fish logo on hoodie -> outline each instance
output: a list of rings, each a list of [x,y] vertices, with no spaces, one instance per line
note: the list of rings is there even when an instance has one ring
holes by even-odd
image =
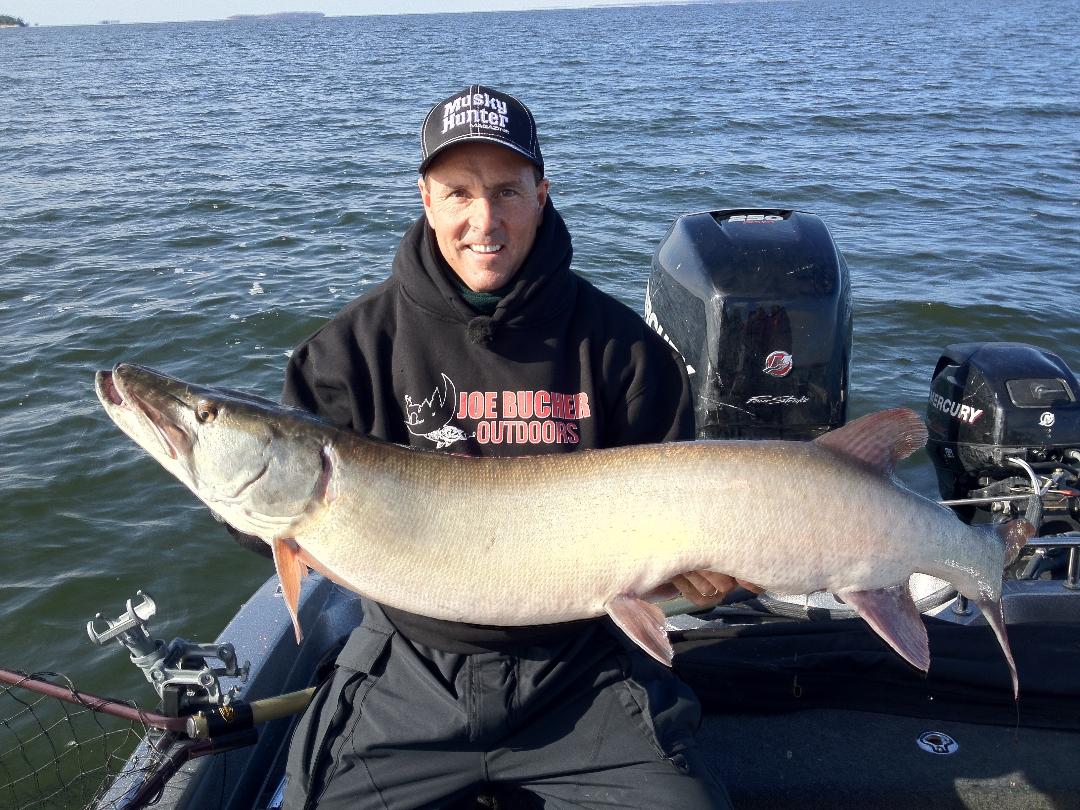
[[[456,398],[456,388],[453,382],[446,374],[442,373],[442,389],[436,386],[431,395],[417,403],[410,395],[405,394],[406,416],[406,426],[411,434],[426,438],[436,444],[436,449],[442,449],[469,437],[458,427],[448,424],[454,417]]]

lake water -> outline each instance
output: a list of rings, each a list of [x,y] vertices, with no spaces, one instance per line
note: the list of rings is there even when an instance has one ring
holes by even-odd
[[[640,311],[652,252],[674,218],[691,211],[741,206],[791,207],[815,212],[826,220],[852,268],[855,312],[852,413],[905,404],[923,412],[930,373],[942,347],[956,341],[1018,340],[1053,349],[1080,371],[1080,68],[1080,4],[1051,2],[870,2],[727,3],[529,12],[0,30],[0,550],[0,667],[67,671],[81,687],[152,702],[149,689],[118,648],[94,649],[82,628],[98,609],[113,614],[141,587],[159,602],[158,636],[210,640],[271,569],[268,562],[237,547],[196,500],[109,423],[93,394],[92,373],[122,360],[146,363],[187,379],[277,396],[289,349],[357,294],[385,276],[401,233],[420,211],[415,185],[419,123],[431,103],[474,81],[521,95],[536,114],[557,204],[574,234],[576,270]],[[933,493],[930,468],[921,453],[903,472],[916,487]]]

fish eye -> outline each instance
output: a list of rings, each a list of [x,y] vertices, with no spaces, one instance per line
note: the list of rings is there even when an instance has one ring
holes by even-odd
[[[217,417],[218,409],[216,404],[206,400],[201,400],[196,404],[195,413],[196,420],[200,423],[205,423],[212,422]]]

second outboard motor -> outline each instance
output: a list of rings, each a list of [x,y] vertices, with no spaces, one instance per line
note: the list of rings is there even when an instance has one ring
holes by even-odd
[[[1008,499],[1030,490],[1029,478],[1010,459],[1022,459],[1039,474],[1050,491],[1044,498],[1044,520],[1059,531],[1080,529],[1080,499],[1074,490],[1080,477],[1080,382],[1061,358],[1046,350],[1020,343],[991,342],[949,345],[944,349],[933,374],[927,408],[928,442],[927,449],[936,471],[941,494],[946,500],[984,498],[988,505],[984,509],[997,508]],[[976,510],[970,506],[956,509],[964,519],[973,520]]]
[[[691,376],[698,438],[811,439],[845,423],[852,324],[850,284],[847,266],[823,221],[811,213],[775,209],[730,209],[682,216],[673,225],[655,252],[645,303],[645,320],[683,356]]]

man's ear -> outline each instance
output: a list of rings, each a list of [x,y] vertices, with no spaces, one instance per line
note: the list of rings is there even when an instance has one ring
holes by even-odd
[[[434,227],[430,210],[431,202],[430,194],[427,187],[425,176],[420,176],[417,182],[422,201],[424,208],[424,212],[429,226]]]
[[[537,200],[539,209],[543,210],[546,204],[548,194],[550,186],[550,182],[547,178],[543,178],[537,185]]]

